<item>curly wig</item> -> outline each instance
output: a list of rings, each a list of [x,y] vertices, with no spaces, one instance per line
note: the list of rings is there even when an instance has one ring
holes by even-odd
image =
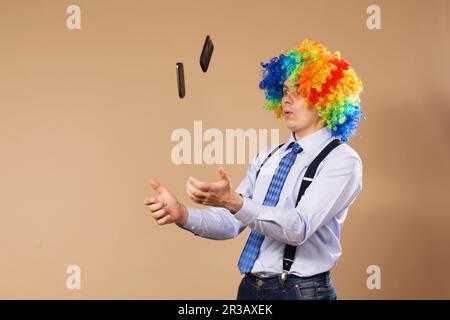
[[[316,108],[318,115],[335,137],[339,138],[345,142],[353,135],[361,118],[366,119],[360,107],[360,94],[363,88],[362,83],[346,60],[342,59],[339,52],[331,53],[320,43],[307,39],[294,49],[289,49],[277,57],[272,58],[269,62],[260,64],[263,68],[261,75],[263,79],[259,83],[260,89],[264,90],[266,101],[263,109],[274,110],[277,118],[281,117],[282,112],[281,101],[283,94],[283,84],[287,79],[292,87],[296,87],[299,94],[312,106]]]

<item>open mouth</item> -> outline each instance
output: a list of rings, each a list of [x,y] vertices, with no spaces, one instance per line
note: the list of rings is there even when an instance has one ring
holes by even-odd
[[[288,110],[284,110],[283,112],[285,117],[288,117],[292,115],[294,113]]]

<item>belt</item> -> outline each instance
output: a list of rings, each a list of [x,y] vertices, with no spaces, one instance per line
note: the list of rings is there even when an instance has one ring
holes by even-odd
[[[259,286],[261,286],[267,283],[268,282],[272,282],[277,278],[284,282],[282,278],[282,274],[279,274],[267,277],[262,277],[252,273],[246,273],[245,276],[249,281]],[[288,274],[287,277],[286,281],[299,279],[302,280],[321,279],[330,277],[330,273],[331,272],[327,271],[322,273],[311,276],[305,277],[298,276],[293,274]]]

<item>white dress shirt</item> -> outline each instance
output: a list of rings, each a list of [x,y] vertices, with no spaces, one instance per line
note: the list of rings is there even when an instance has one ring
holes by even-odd
[[[328,156],[320,163],[314,179],[295,208],[295,204],[303,177],[309,164],[329,142],[335,139],[328,128],[325,127],[297,141],[303,149],[298,155],[286,179],[276,207],[262,205],[271,180],[280,160],[288,153],[287,147],[292,141],[296,141],[292,132],[288,140],[263,166],[256,181],[256,173],[268,154],[278,146],[269,147],[255,156],[249,167],[246,175],[235,191],[243,195],[243,207],[235,214],[224,208],[188,208],[188,222],[184,225],[177,225],[201,237],[218,240],[232,239],[239,235],[247,226],[265,235],[258,257],[251,272],[266,275],[282,273],[282,260],[286,243],[297,247],[295,258],[291,268],[291,273],[300,276],[310,276],[327,271],[334,267],[342,252],[339,240],[342,226],[350,206],[362,190],[362,163],[358,154],[347,144],[343,143],[330,152]]]

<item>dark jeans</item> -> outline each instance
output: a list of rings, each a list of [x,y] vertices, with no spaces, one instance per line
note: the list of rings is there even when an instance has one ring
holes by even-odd
[[[284,283],[279,277],[262,278],[251,274],[246,274],[243,278],[238,289],[237,300],[336,300],[336,292],[329,272],[325,272],[311,277],[301,277],[290,275]]]

